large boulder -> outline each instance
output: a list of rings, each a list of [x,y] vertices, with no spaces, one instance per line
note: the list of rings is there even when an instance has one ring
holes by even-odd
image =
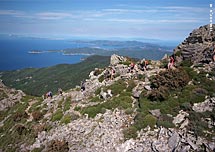
[[[115,54],[114,53],[111,57],[110,62],[111,65],[116,65],[123,62],[127,61],[127,59],[125,57],[119,56]]]
[[[202,26],[198,29],[193,30],[187,38],[179,45],[174,49],[174,53],[176,57],[176,61],[179,62],[180,62],[183,60],[189,60],[193,63],[195,64],[204,63],[209,63],[213,60],[212,59],[213,50],[215,46],[215,25],[214,23],[212,27],[213,29],[214,30],[210,31],[210,25],[208,25]]]

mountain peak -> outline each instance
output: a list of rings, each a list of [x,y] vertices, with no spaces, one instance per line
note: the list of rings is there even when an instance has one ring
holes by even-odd
[[[208,25],[202,26],[197,29],[194,29],[186,39],[179,45],[174,49],[174,53],[176,57],[177,55],[177,61],[180,62],[184,60],[188,60],[195,64],[201,64],[206,63],[208,64],[213,61],[212,60],[213,51],[215,47],[215,24],[213,24],[212,27],[213,30],[210,30],[210,25]]]

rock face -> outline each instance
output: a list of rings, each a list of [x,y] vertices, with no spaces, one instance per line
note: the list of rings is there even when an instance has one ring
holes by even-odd
[[[6,110],[5,109],[13,106],[16,102],[20,102],[21,98],[26,95],[20,90],[10,89],[5,86],[1,80],[0,82],[0,111]]]
[[[213,30],[211,33],[209,25],[202,26],[198,29],[193,30],[189,37],[184,40],[181,44],[174,49],[174,53],[176,56],[176,60],[179,62],[183,60],[190,60],[194,63],[196,64],[201,63],[209,63],[213,60],[212,59],[213,50],[215,46],[215,24],[213,24]]]
[[[110,62],[111,65],[116,65],[121,62],[125,62],[127,59],[121,56],[119,56],[115,54],[114,53],[111,57]]]
[[[74,121],[66,125],[57,127],[53,129],[48,133],[44,131],[39,134],[37,138],[35,143],[30,147],[29,146],[29,150],[33,150],[34,148],[38,148],[44,145],[44,146],[47,146],[50,141],[54,140],[58,140],[62,141],[64,140],[68,142],[69,150],[70,151],[99,151],[101,152],[116,151],[116,147],[118,147],[123,139],[123,135],[122,131],[124,126],[128,123],[128,116],[124,115],[122,111],[116,109],[114,112],[107,110],[105,114],[103,114],[97,115],[95,119],[89,119],[85,118],[77,120]],[[47,151],[47,147],[43,150],[43,151]]]

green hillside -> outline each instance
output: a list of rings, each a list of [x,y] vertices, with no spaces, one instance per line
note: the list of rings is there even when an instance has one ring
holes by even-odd
[[[76,86],[80,84],[80,81],[86,79],[91,71],[95,68],[101,68],[106,66],[109,65],[109,59],[111,58],[104,56],[91,56],[84,61],[80,63],[76,64],[62,64],[50,67],[44,68],[31,68],[13,71],[2,72],[1,74],[1,78],[7,86],[22,90],[28,94],[38,96],[40,96],[50,90],[51,91],[55,93],[57,92],[58,88],[63,88],[61,89],[66,90]]]

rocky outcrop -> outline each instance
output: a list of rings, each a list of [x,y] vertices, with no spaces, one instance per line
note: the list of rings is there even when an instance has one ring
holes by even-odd
[[[116,147],[120,145],[123,140],[123,131],[122,133],[123,128],[130,124],[129,119],[127,115],[123,114],[123,112],[117,109],[114,111],[107,110],[105,114],[100,114],[95,117],[95,119],[90,119],[84,118],[76,120],[66,125],[60,126],[54,128],[49,132],[44,131],[38,134],[36,141],[33,145],[29,147],[29,150],[32,150],[36,148],[40,148],[41,146],[45,146],[44,152],[45,150],[46,152],[47,146],[50,142],[54,140],[67,141],[68,143],[69,151],[92,151],[99,152],[116,151]]]
[[[193,110],[197,112],[201,112],[212,111],[215,106],[215,98],[211,98],[209,99],[208,99],[201,103],[195,103],[192,108]]]
[[[116,65],[123,62],[127,61],[127,59],[125,57],[119,56],[115,54],[114,53],[111,57],[110,62],[111,65]]]
[[[183,60],[190,60],[195,64],[204,63],[208,63],[212,62],[212,58],[213,50],[215,47],[215,24],[213,24],[213,31],[210,32],[210,28],[209,25],[202,26],[198,29],[193,30],[192,33],[190,33],[189,37],[184,40],[184,42],[183,42],[174,49],[174,53],[178,62],[180,62]]]
[[[25,94],[20,90],[11,89],[5,86],[1,80],[0,82],[0,111],[2,111],[8,108],[13,106],[16,102],[20,102],[23,96],[25,96]]]

